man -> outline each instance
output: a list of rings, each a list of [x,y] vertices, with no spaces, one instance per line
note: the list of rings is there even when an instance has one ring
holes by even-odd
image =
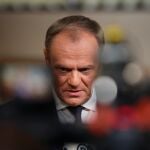
[[[96,111],[96,96],[95,91],[93,87],[93,83],[99,71],[100,66],[99,65],[99,57],[102,47],[104,43],[104,39],[103,32],[100,26],[95,21],[83,16],[69,16],[61,19],[57,21],[49,27],[46,34],[45,45],[45,49],[44,51],[47,64],[50,67],[52,76],[53,92],[54,98],[59,119],[63,123],[87,123],[92,117]],[[92,149],[90,144],[74,144],[65,144],[63,148],[66,149]]]
[[[85,123],[89,121],[95,112],[96,110],[96,98],[95,91],[93,87],[93,83],[99,71],[100,66],[99,65],[99,59],[100,53],[104,43],[104,39],[103,32],[101,28],[97,22],[86,17],[82,16],[69,16],[61,19],[57,21],[48,28],[46,35],[45,44],[45,48],[44,52],[46,61],[51,70],[52,78],[53,89],[53,93],[56,104],[59,120],[64,123],[75,123],[77,118],[77,122],[81,122]],[[79,116],[79,111],[81,114],[81,119]]]

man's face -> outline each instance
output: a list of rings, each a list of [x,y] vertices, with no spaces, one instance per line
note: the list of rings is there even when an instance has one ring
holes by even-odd
[[[75,106],[80,105],[84,103],[88,100],[91,95],[91,91],[93,83],[96,77],[98,69],[98,46],[96,38],[91,34],[86,32],[81,31],[80,34],[79,38],[76,40],[71,39],[68,34],[64,32],[57,35],[52,42],[51,48],[50,49],[49,60],[49,64],[52,70],[53,81],[55,90],[58,97],[65,103],[71,106]]]

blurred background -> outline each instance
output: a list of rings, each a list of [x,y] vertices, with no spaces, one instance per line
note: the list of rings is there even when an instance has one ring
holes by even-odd
[[[31,68],[30,64],[38,66],[45,63],[43,54],[45,35],[47,29],[53,21],[64,16],[77,14],[89,16],[100,23],[104,30],[106,44],[102,53],[101,62],[103,65],[102,74],[105,75],[112,76],[121,87],[122,81],[132,86],[137,85],[142,82],[149,81],[150,73],[150,49],[149,51],[150,43],[149,41],[150,37],[150,32],[149,28],[150,24],[150,0],[80,0],[7,0],[0,0],[0,71],[1,79],[0,84],[4,80],[3,77],[6,76],[8,68],[17,68],[17,64],[19,64],[27,67],[26,72],[29,72]]]
[[[117,109],[117,114],[121,114],[121,119],[119,119],[117,128],[125,129],[119,124],[123,119],[128,129],[131,128],[134,119],[128,116],[134,113],[139,116],[136,123],[135,123],[144,133],[143,139],[148,137],[147,134],[150,128],[150,120],[148,115],[150,112],[150,43],[150,0],[31,0],[0,0],[0,104],[2,105],[14,97],[18,96],[25,97],[26,99],[34,97],[38,98],[43,97],[49,93],[50,83],[50,77],[48,68],[46,68],[43,54],[45,34],[47,29],[51,24],[53,22],[59,18],[69,15],[84,15],[96,20],[103,27],[106,41],[106,43],[103,49],[101,57],[101,62],[103,66],[100,75],[109,77],[115,81],[118,90],[117,95],[110,103],[105,104]],[[110,140],[115,144],[111,147],[121,149],[115,145],[118,139],[116,135],[116,141]],[[105,83],[100,85],[106,89],[108,82],[104,82]],[[136,137],[137,133],[134,133],[128,137]],[[144,143],[148,145],[148,141]],[[149,147],[146,145],[145,149]]]

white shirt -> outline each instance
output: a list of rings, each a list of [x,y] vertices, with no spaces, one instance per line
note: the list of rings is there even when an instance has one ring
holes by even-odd
[[[85,101],[87,102],[83,104],[82,103],[83,109],[81,113],[81,121],[84,123],[86,123],[90,121],[96,113],[96,93],[94,88],[92,91],[92,94],[89,100]],[[75,119],[73,115],[71,114],[67,108],[68,105],[62,102],[58,97],[55,92],[53,92],[55,101],[56,103],[56,107],[59,119],[62,123],[74,123]]]

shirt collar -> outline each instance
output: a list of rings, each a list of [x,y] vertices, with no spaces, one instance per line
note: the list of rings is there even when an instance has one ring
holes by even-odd
[[[88,98],[90,99],[85,102],[87,103],[82,104],[83,107],[90,110],[95,111],[96,109],[96,93],[94,87],[92,90],[92,94],[90,98]],[[59,110],[66,108],[68,105],[64,103],[64,102],[60,100],[56,94],[56,93],[53,89],[53,93],[56,104],[56,109]]]

